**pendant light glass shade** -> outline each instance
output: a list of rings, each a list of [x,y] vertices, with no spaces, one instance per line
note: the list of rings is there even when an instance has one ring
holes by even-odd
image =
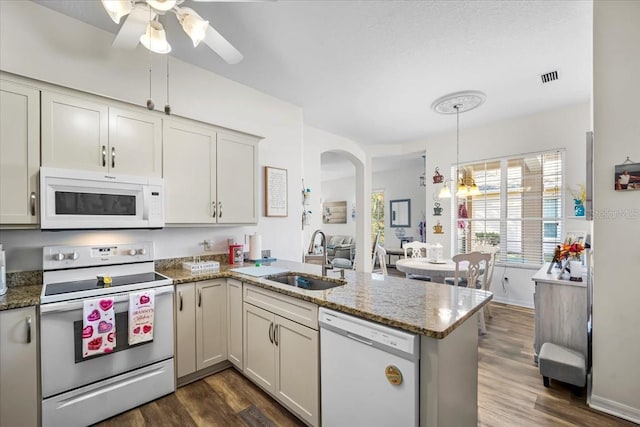
[[[101,0],[103,6],[112,20],[117,24],[119,24],[122,17],[130,13],[132,9],[132,2],[129,0]]]
[[[191,38],[194,47],[197,47],[200,42],[205,38],[209,26],[209,22],[201,18],[194,10],[185,7],[180,9],[177,15],[184,31]]]
[[[147,4],[153,8],[159,11],[167,11],[171,9],[176,5],[177,1],[178,0],[146,0]]]
[[[145,33],[140,37],[140,41],[143,46],[153,52],[161,54],[166,54],[171,51],[171,47],[167,41],[164,29],[161,23],[157,21],[151,21],[148,25]]]
[[[481,191],[473,179],[472,182],[471,186],[468,187],[468,191],[469,195],[474,196],[480,195],[481,193]]]
[[[467,187],[462,180],[463,179],[460,179],[457,186],[456,197],[467,197],[469,194]]]
[[[439,198],[451,198],[451,192],[446,182],[441,189],[438,195]]]

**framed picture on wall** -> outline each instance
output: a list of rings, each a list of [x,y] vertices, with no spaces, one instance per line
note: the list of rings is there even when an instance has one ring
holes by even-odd
[[[323,224],[347,224],[347,201],[339,201],[337,202],[327,202],[323,203]]]
[[[287,178],[287,170],[279,168],[265,166],[265,216],[270,217],[288,217]]]
[[[615,166],[614,183],[614,189],[619,191],[634,190],[640,190],[640,163],[625,162],[625,163]]]

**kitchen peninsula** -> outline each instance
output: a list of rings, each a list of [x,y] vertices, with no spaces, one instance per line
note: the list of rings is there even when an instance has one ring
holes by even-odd
[[[255,287],[274,292],[382,324],[420,335],[420,426],[477,426],[478,341],[477,312],[493,298],[490,292],[426,282],[345,270],[345,284],[326,290],[307,290],[266,279],[232,272],[228,265],[218,273],[194,275],[178,268],[159,271],[174,280],[175,285],[226,277],[241,281],[245,287]],[[284,261],[279,261],[269,265],[292,271],[320,276],[321,266]],[[338,280],[339,274],[335,271],[329,271],[327,275]],[[321,369],[332,369],[329,365]]]

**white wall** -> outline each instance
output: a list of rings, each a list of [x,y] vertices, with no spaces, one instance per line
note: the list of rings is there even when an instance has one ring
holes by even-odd
[[[263,249],[272,249],[272,254],[278,258],[299,260],[302,242],[299,211],[300,182],[302,174],[303,113],[300,108],[171,57],[171,106],[174,114],[265,137],[259,148],[260,176],[260,190],[263,185],[263,165],[287,168],[289,181],[289,216],[285,218],[268,218],[263,216],[263,192],[260,191],[260,216],[258,227],[210,228],[115,233],[113,238],[125,240],[155,240],[158,258],[199,253],[198,241],[205,238],[214,239],[223,253],[228,236],[243,239],[244,234],[256,231],[263,236]],[[33,3],[24,1],[0,1],[0,68],[5,71],[48,82],[145,106],[148,95],[148,51],[140,46],[134,52],[112,49],[113,34],[106,32]],[[37,231],[0,231],[0,240],[7,250],[9,271],[41,269],[40,255],[36,248],[49,243],[70,244],[79,240],[102,239],[104,233],[57,232],[50,234]],[[165,56],[154,55],[153,91],[152,96],[158,108],[163,108],[165,101]],[[280,238],[285,233],[288,239]]]
[[[640,333],[638,329],[640,322],[640,262],[638,246],[640,239],[640,191],[626,192],[614,192],[613,170],[615,164],[621,164],[628,156],[636,162],[640,162],[640,106],[637,101],[640,97],[640,2],[622,1],[595,1],[594,6],[594,131],[595,139],[594,162],[594,273],[593,316],[593,361],[591,406],[640,423]]]
[[[356,184],[355,176],[349,178],[328,180],[322,181],[321,186],[321,194],[323,203],[330,202],[347,201],[347,220],[346,224],[322,224],[322,230],[328,235],[346,235],[355,237],[356,231],[356,218],[352,218],[352,210],[355,206]],[[322,212],[317,213],[321,216]]]
[[[423,219],[426,213],[427,204],[425,200],[425,194],[426,188],[419,185],[419,176],[423,172],[422,168],[411,167],[407,167],[400,170],[396,170],[373,173],[372,186],[372,190],[384,190],[385,204],[384,208],[385,222],[385,235],[384,246],[388,248],[400,248],[400,242],[395,233],[397,229],[390,227],[390,200],[411,199],[411,210],[410,227],[404,227],[405,236],[414,238],[414,240],[420,240],[418,225]],[[428,242],[431,233],[427,232],[426,237]]]

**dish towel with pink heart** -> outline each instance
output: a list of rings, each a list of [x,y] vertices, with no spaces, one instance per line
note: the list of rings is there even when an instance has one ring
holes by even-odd
[[[115,314],[114,306],[114,298],[104,298],[85,300],[83,304],[82,357],[88,357],[93,355],[113,352],[116,345]]]
[[[155,291],[151,288],[140,292],[130,294],[129,307],[129,325],[128,344],[132,345],[153,340]]]

